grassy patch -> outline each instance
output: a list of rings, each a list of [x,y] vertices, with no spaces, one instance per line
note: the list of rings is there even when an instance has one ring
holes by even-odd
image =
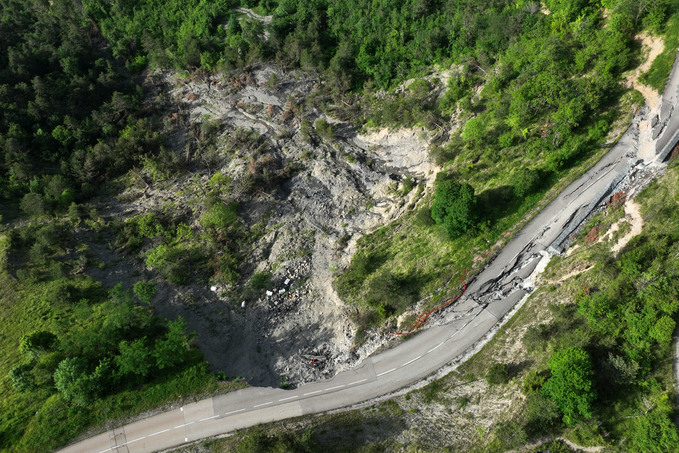
[[[88,262],[89,248],[77,242],[64,219],[45,219],[5,232],[0,238],[0,306],[4,320],[0,327],[0,391],[3,395],[0,405],[0,450],[34,453],[55,449],[87,430],[101,426],[109,419],[123,420],[133,415],[162,406],[183,396],[184,401],[240,387],[246,384],[221,382],[210,372],[200,353],[190,348],[191,336],[185,333],[183,321],[169,322],[153,316],[151,309],[136,300],[132,292],[119,285],[110,291],[105,291],[100,283],[82,274]],[[147,302],[153,296],[147,283],[135,287],[140,298]],[[58,371],[64,368],[71,363],[73,372],[58,377]],[[137,356],[124,355],[134,346]]]
[[[642,75],[641,80],[643,83],[648,85],[660,92],[664,89],[676,57],[679,46],[679,12],[675,12],[670,18],[666,24],[663,36],[665,47],[663,51],[653,62],[648,71]]]

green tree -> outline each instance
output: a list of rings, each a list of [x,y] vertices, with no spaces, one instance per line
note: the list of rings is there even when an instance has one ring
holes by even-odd
[[[147,376],[151,369],[151,351],[146,342],[146,337],[129,342],[124,340],[119,343],[119,348],[120,354],[115,357],[115,362],[121,374],[133,374],[144,377]]]
[[[30,216],[37,216],[42,215],[47,213],[47,207],[45,201],[41,195],[37,193],[27,193],[22,199],[20,203],[20,209],[24,212]]]
[[[94,397],[94,389],[92,381],[87,373],[87,363],[82,357],[72,357],[62,360],[59,364],[53,375],[55,386],[65,400],[73,403],[79,406],[85,406],[89,404]]]
[[[580,417],[588,418],[592,416],[591,405],[597,396],[593,386],[592,379],[593,373],[592,362],[589,354],[580,347],[571,347],[553,355],[548,361],[551,372],[551,376],[542,388],[543,394],[555,401],[563,415],[563,421],[570,426],[574,425]]]
[[[156,360],[156,364],[159,369],[171,368],[183,361],[190,342],[190,340],[186,333],[187,323],[182,317],[178,317],[178,320],[168,322],[168,331],[164,337],[156,340],[154,349],[152,353]]]
[[[476,201],[473,188],[468,184],[461,184],[449,179],[440,180],[437,176],[437,182],[434,200],[431,210],[431,215],[437,224],[443,224],[451,238],[457,238],[463,234],[474,225],[476,218],[475,208],[476,206]]]

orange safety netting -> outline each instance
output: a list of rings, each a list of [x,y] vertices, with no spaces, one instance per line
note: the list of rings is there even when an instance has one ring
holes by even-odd
[[[438,306],[427,312],[421,313],[416,322],[405,331],[407,332],[400,333],[396,332],[392,332],[392,335],[399,336],[408,336],[414,333],[424,324],[431,314],[435,312],[448,306],[458,300],[464,293],[466,289],[467,284],[464,278],[467,270],[465,269],[461,277],[461,280],[463,284],[463,287],[460,293],[455,297],[448,300],[443,304]]]

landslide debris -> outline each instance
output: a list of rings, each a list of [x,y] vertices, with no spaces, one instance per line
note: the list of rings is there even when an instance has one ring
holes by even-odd
[[[321,82],[311,75],[261,65],[234,77],[166,72],[153,72],[147,76],[147,85],[154,87],[149,95],[164,98],[166,123],[172,131],[164,152],[172,156],[181,170],[169,176],[148,164],[136,172],[141,177],[123,192],[107,214],[124,221],[154,210],[181,213],[190,227],[199,227],[206,197],[216,195],[224,204],[236,203],[249,243],[240,243],[243,259],[239,266],[240,277],[234,285],[212,281],[182,285],[162,282],[155,309],[164,317],[182,316],[197,333],[197,343],[215,371],[224,371],[227,376],[241,376],[254,385],[295,384],[331,376],[373,350],[349,352],[356,333],[348,316],[349,308],[338,297],[332,285],[335,272],[348,263],[359,237],[393,220],[415,206],[426,190],[401,190],[406,177],[409,185],[431,187],[436,168],[428,160],[427,133],[417,129],[359,134],[349,125],[327,117],[322,111]],[[254,275],[263,276],[260,283],[252,285]],[[138,272],[150,272],[137,262]],[[118,266],[127,267],[131,264],[123,261]]]

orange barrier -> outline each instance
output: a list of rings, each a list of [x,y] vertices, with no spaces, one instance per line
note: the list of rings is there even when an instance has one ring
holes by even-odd
[[[431,314],[435,312],[448,306],[458,300],[464,293],[466,289],[467,284],[464,278],[466,274],[466,268],[461,276],[461,280],[463,284],[463,287],[459,295],[446,301],[443,305],[438,306],[427,312],[421,313],[416,322],[406,330],[408,331],[403,333],[392,332],[392,335],[399,336],[408,336],[416,332],[426,321]]]

